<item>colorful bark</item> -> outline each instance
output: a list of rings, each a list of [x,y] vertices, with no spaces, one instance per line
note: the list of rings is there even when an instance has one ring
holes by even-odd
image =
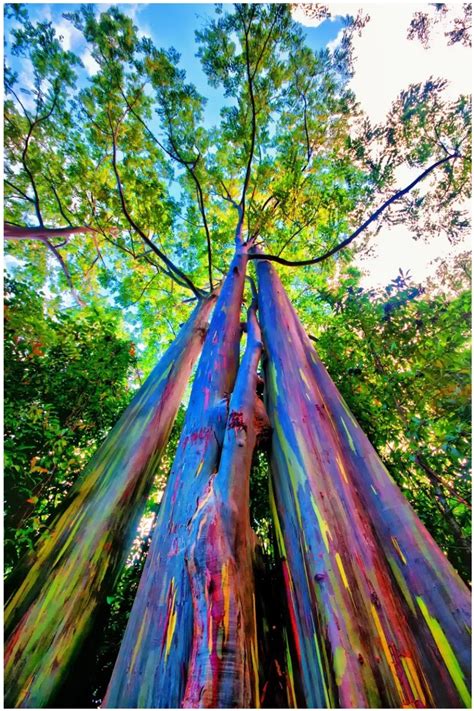
[[[229,396],[233,388],[238,366],[240,335],[240,312],[247,260],[245,248],[240,247],[234,257],[217,302],[196,374],[184,426],[164,496],[147,561],[104,703],[105,707],[175,708],[180,706],[186,690],[193,635],[193,594],[200,594],[199,582],[195,581],[192,588],[186,562],[192,542],[193,520],[200,508],[204,506],[217,470],[226,427]],[[214,615],[224,614],[225,600],[216,600]],[[208,532],[217,539],[220,532],[216,529]],[[210,642],[215,643],[215,629]]]
[[[29,562],[29,571],[19,588],[7,603],[5,614],[6,641],[5,648],[5,704],[16,707],[45,707],[52,701],[70,670],[75,657],[90,633],[94,612],[109,588],[125,557],[148,494],[159,459],[166,443],[194,363],[201,349],[210,311],[216,300],[212,297],[198,305],[192,315],[89,464],[70,496],[69,504],[52,524]]]
[[[469,704],[470,644],[470,594],[391,479],[325,371],[286,296],[277,275],[269,263],[261,262],[257,267],[259,278],[259,310],[267,358],[266,379],[269,417],[274,429],[272,445],[272,503],[285,578],[297,660],[302,677],[306,704],[311,707],[456,707]]]
[[[35,227],[24,227],[4,222],[4,238],[10,240],[16,240],[29,239],[38,240],[59,238],[68,239],[73,235],[82,233],[95,232],[94,228],[86,227],[87,226],[77,227],[49,228]]]
[[[256,394],[257,368],[261,353],[260,331],[253,305],[249,310],[246,348],[230,401],[226,430],[218,472],[210,479],[208,487],[195,512],[190,528],[190,543],[186,560],[193,598],[193,640],[185,693],[182,704],[186,708],[254,708],[259,706],[258,666],[255,594],[253,571],[254,535],[250,527],[249,512],[249,480],[253,454],[258,434],[266,424],[266,413]]]

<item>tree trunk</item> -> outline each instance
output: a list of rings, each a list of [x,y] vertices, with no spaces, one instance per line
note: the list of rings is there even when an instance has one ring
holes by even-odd
[[[259,279],[259,309],[267,358],[266,377],[269,418],[274,429],[272,462],[276,528],[283,564],[298,665],[301,672],[306,702],[309,707],[457,707],[469,704],[470,644],[470,610],[468,590],[422,525],[388,473],[342,399],[315,352],[287,298],[280,281],[270,263],[260,262],[257,268]]]
[[[29,571],[19,588],[8,602],[5,613],[6,642],[5,647],[5,704],[12,707],[47,707],[58,692],[91,628],[94,612],[106,594],[125,557],[132,540],[162,452],[166,443],[194,363],[201,349],[210,311],[215,301],[213,297],[200,303],[89,464],[70,496],[69,503],[40,540],[36,551],[28,561]]]
[[[150,550],[126,631],[103,706],[113,708],[176,708],[181,706],[187,685],[193,637],[193,599],[198,590],[192,590],[186,562],[189,556],[193,520],[212,488],[212,483],[219,465],[219,458],[226,427],[229,396],[233,388],[238,366],[240,335],[240,314],[247,259],[246,248],[240,247],[234,257],[217,302],[195,378],[184,426],[161,506]]]
[[[234,390],[230,400],[229,413],[218,473],[210,479],[208,487],[197,508],[190,527],[190,542],[186,559],[193,600],[193,641],[186,688],[182,705],[186,708],[254,708],[259,706],[258,666],[255,592],[253,570],[254,535],[249,520],[249,478],[257,436],[266,425],[266,414],[262,403],[256,396],[257,368],[261,353],[260,330],[253,305],[249,310],[246,351],[239,369]]]

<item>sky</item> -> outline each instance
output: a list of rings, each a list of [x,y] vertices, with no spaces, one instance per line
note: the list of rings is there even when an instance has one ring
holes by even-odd
[[[461,93],[472,93],[472,54],[470,49],[458,45],[448,46],[441,26],[433,30],[427,50],[419,41],[406,39],[407,29],[416,10],[428,11],[430,7],[425,3],[408,3],[400,1],[396,3],[329,3],[334,13],[350,14],[360,7],[371,18],[358,37],[354,39],[354,77],[349,84],[361,106],[373,122],[382,122],[396,96],[410,84],[422,82],[431,76],[448,79],[445,95],[453,99]],[[471,248],[470,242],[451,246],[444,235],[430,238],[430,242],[414,241],[409,231],[401,225],[384,230],[370,240],[368,254],[358,256],[357,264],[365,273],[361,283],[368,288],[387,284],[400,268],[405,272],[409,270],[415,279],[422,281],[435,271],[434,259],[439,258],[449,260],[453,255]],[[398,172],[399,188],[409,184],[416,175],[406,169]],[[448,18],[461,10],[460,3],[451,3]],[[331,44],[335,45],[340,38],[340,28],[337,37]],[[379,206],[375,204],[372,212]],[[307,23],[308,19],[300,18]]]
[[[427,3],[408,3],[399,0],[395,3],[328,3],[333,17],[320,22],[309,19],[296,9],[293,16],[302,23],[309,45],[316,50],[325,46],[336,47],[341,37],[344,16],[360,9],[371,18],[354,42],[355,55],[354,74],[350,86],[361,106],[374,122],[382,121],[398,93],[410,84],[426,80],[430,75],[448,79],[447,95],[451,97],[470,92],[472,83],[471,51],[459,44],[449,47],[441,27],[434,32],[427,50],[417,40],[409,41],[406,36],[410,21],[417,10],[427,10]],[[180,4],[155,3],[151,4],[119,4],[120,9],[132,18],[142,34],[150,36],[157,45],[176,48],[189,78],[208,99],[205,115],[206,121],[211,124],[217,121],[223,98],[221,92],[210,87],[195,55],[194,31],[214,15],[214,5],[205,3]],[[364,271],[363,286],[370,287],[388,284],[400,267],[404,272],[409,269],[416,280],[422,280],[434,271],[433,260],[438,257],[449,259],[452,254],[466,249],[470,245],[462,244],[452,248],[443,235],[427,244],[422,241],[415,242],[403,225],[384,230],[369,242],[370,250],[358,259],[358,266]],[[50,19],[61,36],[64,49],[71,49],[80,55],[85,67],[83,81],[97,68],[80,35],[64,17],[62,13],[78,9],[79,4],[28,4],[32,17]],[[397,177],[401,188],[415,177],[407,170],[401,170]],[[452,13],[460,12],[460,2],[449,6]],[[23,80],[28,80],[28,65],[22,65]],[[96,3],[104,11],[111,3]],[[369,208],[372,213],[378,205]]]

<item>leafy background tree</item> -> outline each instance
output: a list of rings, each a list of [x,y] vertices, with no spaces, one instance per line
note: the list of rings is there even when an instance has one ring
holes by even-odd
[[[5,460],[5,571],[8,575],[15,564],[44,530],[50,517],[60,504],[90,458],[130,399],[137,382],[137,367],[133,344],[122,331],[116,317],[105,309],[84,309],[78,312],[54,309],[52,314],[45,311],[45,296],[21,280],[6,279],[5,284],[4,368],[5,398],[4,404]]]

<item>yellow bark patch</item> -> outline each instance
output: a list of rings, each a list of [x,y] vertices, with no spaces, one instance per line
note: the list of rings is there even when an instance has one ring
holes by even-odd
[[[395,665],[388,644],[380,619],[375,607],[372,603],[371,610],[375,624],[382,646],[383,652],[392,673],[393,679],[398,690],[401,701],[406,701],[401,684],[400,683]]]
[[[420,701],[426,707],[426,699],[422,689],[421,684],[412,659],[409,657],[400,657],[402,662],[403,667],[414,696],[416,700]]]
[[[327,523],[321,514],[316,503],[312,494],[311,495],[311,500],[312,506],[318,521],[319,527],[327,550],[329,553],[329,543],[330,531],[329,527]]]
[[[133,670],[138,653],[140,649],[145,629],[146,617],[146,612],[143,617],[134,647],[130,665],[130,669]]]
[[[168,621],[167,631],[166,636],[166,644],[165,659],[167,659],[170,649],[173,638],[176,625],[177,617],[177,613],[175,609],[176,589],[173,578],[171,581],[171,588],[172,594],[170,614]]]
[[[392,543],[400,558],[405,565],[407,564],[407,561],[399,546],[398,541],[395,536],[392,536],[391,539]]]
[[[347,436],[349,442],[350,448],[351,448],[353,452],[357,454],[357,451],[355,447],[354,442],[349,431],[347,426],[343,418],[341,417],[340,419]]]
[[[224,600],[224,615],[223,619],[224,633],[224,640],[226,640],[228,635],[229,621],[230,598],[229,581],[229,561],[227,561],[223,564],[222,569],[221,577],[222,583],[222,588]]]
[[[349,480],[348,479],[346,470],[339,456],[336,453],[336,461],[341,472],[344,480],[347,484],[349,484]]]
[[[299,368],[299,373],[301,378],[305,384],[309,391],[311,389],[310,384],[302,368]]]
[[[432,617],[422,597],[417,596],[416,599],[426,623],[429,628],[438,649],[460,696],[466,707],[471,708],[471,697],[467,686],[464,680],[464,675],[452,648],[437,619]]]
[[[335,557],[338,568],[345,588],[349,590],[349,585],[348,581],[343,565],[342,560],[339,553],[337,552],[336,551]]]
[[[338,646],[335,651],[334,656],[334,668],[336,680],[336,685],[341,686],[347,663],[345,651],[342,647]]]
[[[398,566],[396,561],[392,556],[387,556],[387,559],[393,574],[396,579],[398,585],[406,601],[414,615],[417,616],[417,610],[413,600],[409,591],[404,577]]]

